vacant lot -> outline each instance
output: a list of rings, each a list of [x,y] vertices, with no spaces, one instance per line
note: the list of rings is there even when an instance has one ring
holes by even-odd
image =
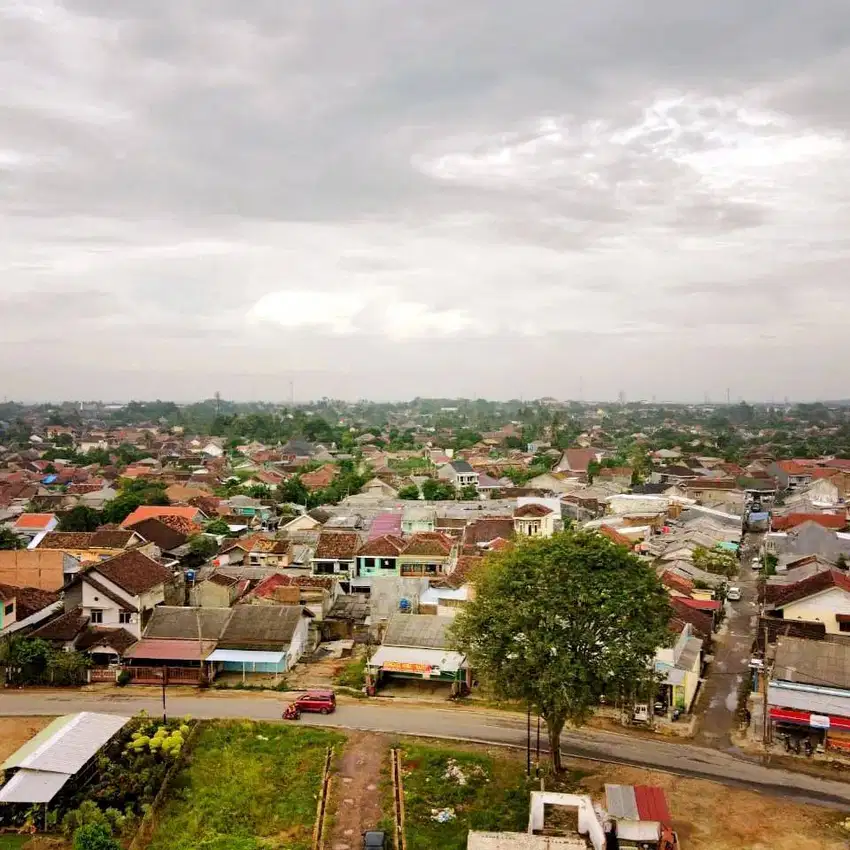
[[[404,754],[404,782],[407,838],[409,850],[428,850],[439,847],[443,850],[464,850],[469,830],[524,831],[527,825],[530,787],[524,773],[524,763],[500,751],[491,752],[483,748],[469,749],[431,743],[425,744],[402,742],[401,748]],[[384,807],[392,813],[392,800]]]
[[[557,790],[589,793],[597,802],[604,802],[604,784],[653,784],[665,789],[676,828],[684,850],[847,850],[847,835],[837,827],[844,815],[821,807],[803,805],[706,781],[682,778],[661,773],[573,760],[565,763],[570,770]],[[438,847],[452,850],[465,848],[468,829],[526,831],[530,786],[525,780],[525,753],[481,746],[444,746],[430,742],[399,741],[405,755],[406,830],[410,850]],[[450,809],[444,824],[434,818]],[[389,796],[384,809],[392,813],[392,802]],[[464,779],[459,783],[456,767]]]
[[[49,717],[0,717],[0,764],[21,746],[49,724],[55,718]]]
[[[206,726],[197,737],[189,764],[176,780],[168,802],[161,813],[150,849],[155,850],[193,850],[202,846],[206,850],[309,850],[326,749],[343,741],[343,736],[317,729],[247,722],[232,722]]]
[[[665,789],[674,823],[684,850],[813,850],[847,850],[847,834],[841,834],[837,826],[843,815],[821,807],[800,805],[777,798],[700,780],[688,779],[634,768],[593,765],[592,774],[581,782],[595,797],[602,798],[605,783],[657,785]]]

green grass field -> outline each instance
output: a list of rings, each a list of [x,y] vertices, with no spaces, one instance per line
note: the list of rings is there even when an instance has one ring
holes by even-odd
[[[307,850],[310,846],[326,748],[342,742],[343,736],[317,729],[247,722],[216,723],[201,730],[195,742],[189,763],[176,779],[168,801],[160,814],[149,850],[288,850]]]
[[[404,780],[407,842],[409,850],[463,850],[467,844],[468,830],[525,831],[528,823],[529,796],[532,785],[526,780],[523,761],[508,756],[498,757],[441,746],[402,743],[405,759],[405,773]],[[435,811],[453,809],[455,817],[442,824],[434,819]]]
[[[22,850],[30,841],[30,836],[9,834],[5,835],[0,835],[0,850]]]

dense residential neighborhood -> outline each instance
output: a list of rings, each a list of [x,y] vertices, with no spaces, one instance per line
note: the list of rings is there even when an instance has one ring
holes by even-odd
[[[552,742],[561,737],[547,712],[545,693],[501,687],[481,646],[454,625],[492,593],[484,576],[563,556],[567,576],[584,556],[605,569],[594,582],[605,599],[629,584],[621,568],[643,581],[648,635],[656,607],[664,619],[631,687],[603,677],[584,717],[600,728],[655,733],[730,753],[734,748],[832,762],[850,757],[850,642],[850,535],[846,502],[850,475],[850,409],[840,406],[720,406],[590,405],[546,399],[525,403],[430,402],[390,405],[239,406],[217,400],[183,407],[171,404],[3,406],[0,427],[0,666],[7,687],[134,688],[175,687],[288,690],[325,688],[373,700],[445,706],[450,699],[487,705],[496,697],[534,704]],[[565,595],[543,592],[539,604],[566,623],[585,614]],[[677,847],[668,813],[658,827],[657,847]],[[496,847],[502,839],[470,833],[470,846]],[[498,665],[518,664],[509,648],[495,654]],[[593,808],[590,802],[567,797],[552,804]]]

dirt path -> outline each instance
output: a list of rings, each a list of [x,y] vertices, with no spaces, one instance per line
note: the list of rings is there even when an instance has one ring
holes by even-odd
[[[0,717],[0,764],[51,722],[52,718],[48,717]]]
[[[382,771],[388,764],[388,740],[385,736],[352,731],[349,735],[334,778],[330,812],[334,818],[328,846],[331,850],[355,850],[360,847],[364,830],[376,828],[383,816],[381,788]]]

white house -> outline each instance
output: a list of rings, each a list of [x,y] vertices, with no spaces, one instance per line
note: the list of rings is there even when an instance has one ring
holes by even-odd
[[[850,577],[838,570],[826,570],[814,574],[781,590],[778,597],[767,608],[767,614],[787,620],[798,620],[823,623],[825,629],[828,634],[843,634],[850,633]]]
[[[467,461],[463,460],[454,460],[449,463],[445,464],[438,469],[438,478],[447,481],[458,489],[469,486],[477,487],[479,480],[479,473],[475,471]]]
[[[166,592],[173,581],[172,572],[140,551],[132,550],[92,566],[86,571],[77,574],[66,588],[64,600],[66,611],[78,609],[91,625],[116,628],[121,627],[139,639],[152,609],[166,602]]]

